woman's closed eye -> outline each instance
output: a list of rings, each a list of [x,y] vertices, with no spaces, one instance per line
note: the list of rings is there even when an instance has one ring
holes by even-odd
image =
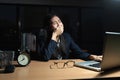
[[[58,22],[61,23],[63,22],[59,19]]]
[[[55,22],[52,22],[52,25],[56,25],[57,24],[56,20]]]

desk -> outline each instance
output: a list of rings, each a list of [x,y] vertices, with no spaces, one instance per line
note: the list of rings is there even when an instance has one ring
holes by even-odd
[[[10,73],[6,74],[4,73],[0,73],[0,80],[52,80],[67,79],[79,79],[94,78],[99,78],[114,77],[120,77],[120,70],[113,71],[109,73],[104,74],[100,74],[100,72],[98,72],[82,68],[76,67],[71,68],[59,69],[50,69],[49,65],[50,67],[50,63],[51,64],[55,61],[61,61],[59,60],[51,60],[47,62],[35,61],[33,60],[28,66],[24,67],[17,67],[17,65],[14,73]],[[73,60],[77,62],[78,61],[83,61],[78,59],[77,60]],[[66,60],[60,60],[63,61],[68,61]]]

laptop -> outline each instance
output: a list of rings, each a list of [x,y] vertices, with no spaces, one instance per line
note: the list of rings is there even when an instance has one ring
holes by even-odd
[[[93,70],[98,71],[104,71],[110,69],[115,68],[120,66],[120,33],[118,32],[105,32],[105,39],[103,51],[103,58],[101,62],[95,61],[91,61],[77,62],[76,61],[75,66],[84,68]]]

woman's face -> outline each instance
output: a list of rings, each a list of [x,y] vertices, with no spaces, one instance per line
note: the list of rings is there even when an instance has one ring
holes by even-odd
[[[55,17],[51,18],[51,27],[54,31],[55,30],[59,28],[61,31],[62,34],[64,30],[64,26],[62,22],[58,16],[53,16]]]

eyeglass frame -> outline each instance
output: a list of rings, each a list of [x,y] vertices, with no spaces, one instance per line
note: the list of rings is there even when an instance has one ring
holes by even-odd
[[[56,65],[58,70],[59,69],[64,69],[66,64],[67,66],[67,68],[72,68],[74,66],[75,62],[76,61],[68,60],[70,61],[63,62],[52,62],[55,63],[50,65],[50,69],[55,69],[51,67],[54,66]],[[58,68],[58,64],[60,63],[65,63],[62,65],[64,66],[60,68],[59,66]],[[69,67],[68,64],[68,63],[72,62],[73,62],[73,66]]]

